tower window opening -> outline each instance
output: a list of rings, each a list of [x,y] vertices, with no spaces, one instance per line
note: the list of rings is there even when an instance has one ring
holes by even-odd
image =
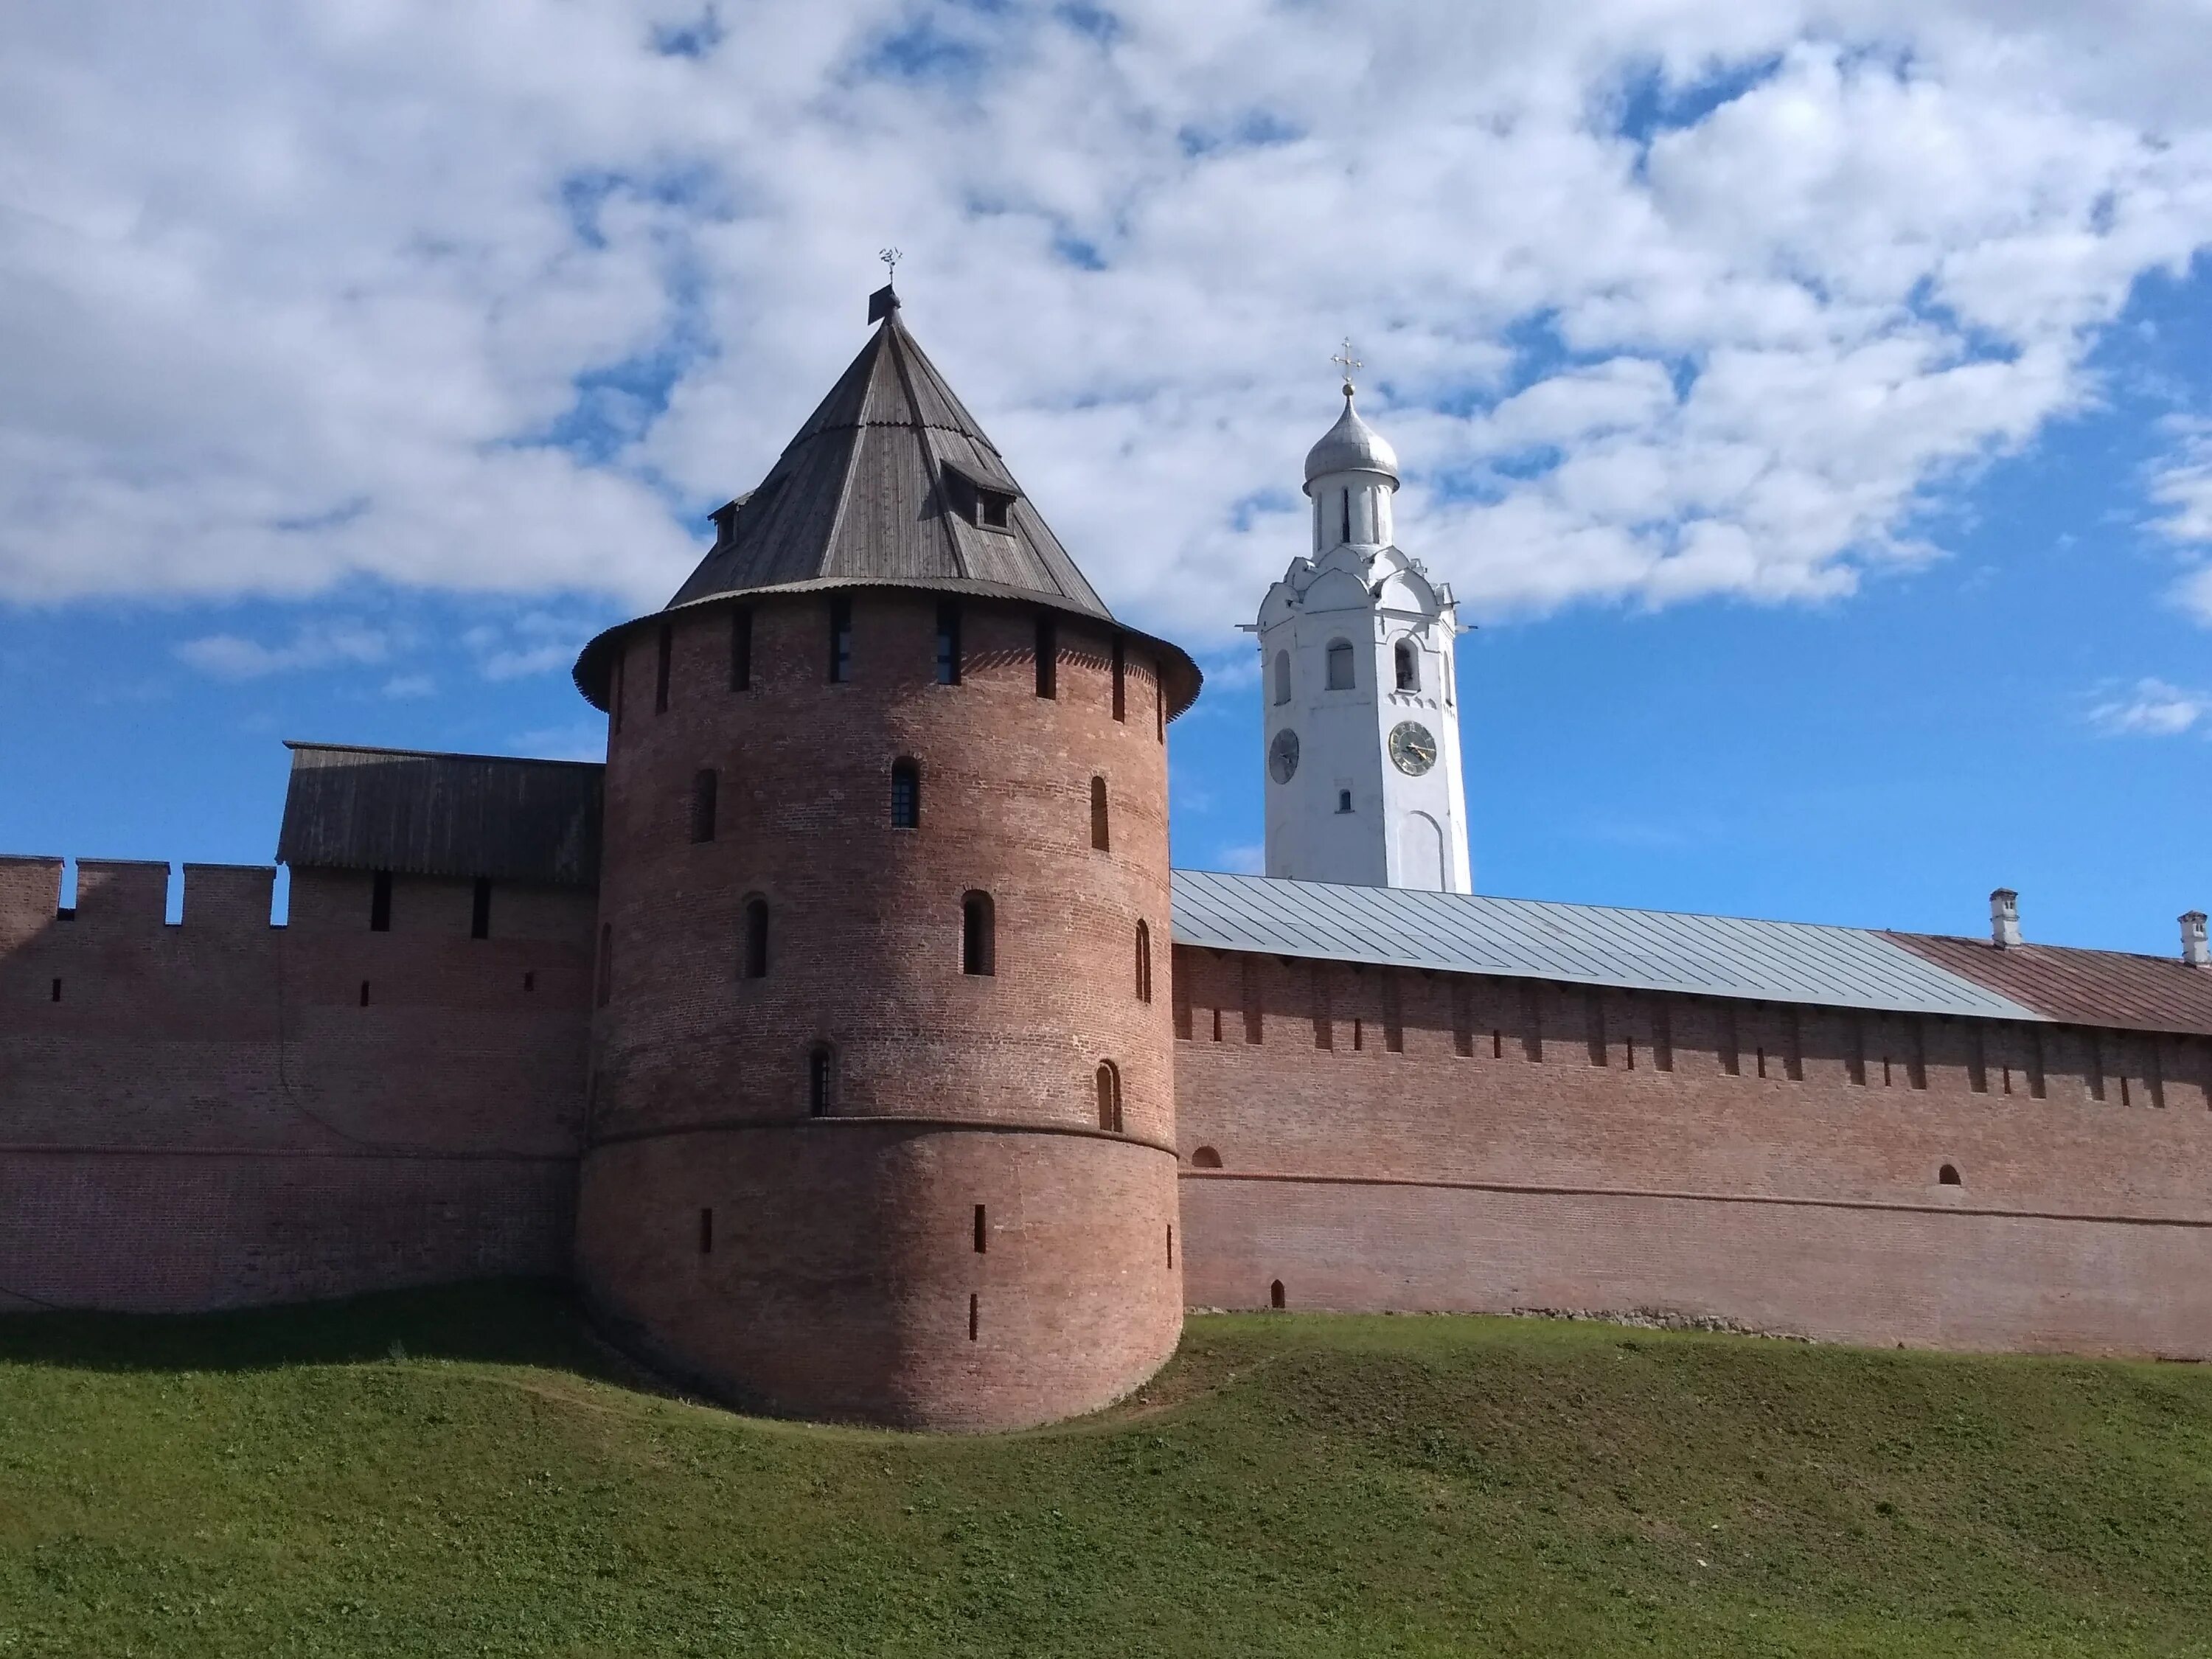
[[[1223,1167],[1221,1158],[1218,1151],[1211,1146],[1200,1146],[1193,1152],[1191,1162],[1194,1168],[1209,1169],[1219,1169]]]
[[[370,932],[391,932],[392,878],[391,871],[378,871],[373,873],[369,925]]]
[[[534,970],[526,970],[523,975],[522,988],[526,994],[535,992],[535,976]]]
[[[817,1044],[810,1052],[808,1060],[808,1105],[811,1117],[822,1117],[830,1115],[833,1105],[833,1054],[827,1044]]]
[[[1006,492],[980,487],[977,491],[979,521],[983,526],[1002,530],[1009,528],[1009,516],[1014,496]]]
[[[1270,1283],[1270,1307],[1279,1311],[1285,1307],[1285,1294],[1283,1281],[1276,1279]]]
[[[1291,686],[1290,654],[1286,650],[1278,649],[1273,661],[1273,703],[1277,706],[1287,705],[1291,702]]]
[[[599,957],[595,990],[596,1006],[605,1008],[611,1001],[611,926],[603,923],[600,930]]]
[[[1419,654],[1418,647],[1410,640],[1402,639],[1396,643],[1394,653],[1395,661],[1395,689],[1401,692],[1418,692],[1420,689]]]
[[[1125,722],[1126,644],[1118,635],[1113,641],[1111,648],[1111,704],[1113,719],[1118,722]]]
[[[367,1007],[370,1006],[370,981],[365,980],[360,982],[358,1006]],[[54,981],[54,1000],[59,1001],[60,981]]]
[[[830,602],[829,678],[831,683],[847,683],[850,680],[852,646],[852,600],[848,595],[832,596]]]
[[[1172,1224],[1166,1226],[1166,1265],[1171,1270],[1175,1265],[1175,1250],[1174,1229]]]
[[[1110,1060],[1099,1063],[1096,1075],[1096,1088],[1099,1128],[1118,1134],[1122,1132],[1122,1107],[1121,1081],[1118,1069]]]
[[[472,887],[471,937],[474,939],[487,939],[490,933],[492,884],[489,878],[475,878]]]
[[[965,975],[994,976],[995,969],[994,906],[989,893],[973,890],[963,896],[962,906],[962,967]]]
[[[744,902],[740,975],[746,980],[764,978],[768,973],[769,934],[769,908],[765,897],[755,894]]]
[[[1137,999],[1141,1002],[1148,1004],[1152,1000],[1152,941],[1148,922],[1140,919],[1135,925],[1135,984]]]
[[[1155,696],[1156,741],[1164,744],[1165,720],[1164,678],[1156,662],[1153,680]]]
[[[979,1295],[972,1292],[969,1299],[969,1315],[968,1322],[969,1340],[972,1342],[977,1340],[979,1334],[980,1306]]]
[[[988,1242],[987,1207],[981,1204],[976,1204],[973,1210],[973,1251],[977,1254],[987,1253]]]
[[[1041,616],[1036,619],[1035,633],[1035,690],[1038,698],[1056,699],[1057,630],[1055,619],[1048,616]]]
[[[918,830],[920,815],[920,773],[918,763],[909,757],[902,757],[893,763],[890,774],[890,825],[895,829]]]
[[[665,624],[658,629],[655,689],[655,714],[665,713],[669,708],[672,654],[672,626]]]
[[[935,683],[944,685],[956,685],[961,684],[962,672],[961,610],[957,600],[939,600],[937,615]]]
[[[730,649],[730,685],[732,690],[743,692],[750,690],[752,675],[753,614],[750,605],[739,605],[732,608]]]
[[[717,822],[718,773],[713,769],[702,769],[695,773],[691,797],[690,823],[690,841],[695,843],[710,842],[715,839]]]
[[[1340,639],[1330,641],[1326,651],[1326,687],[1332,690],[1346,690],[1356,689],[1353,647],[1349,641]]]
[[[1093,850],[1109,850],[1109,820],[1106,783],[1103,776],[1093,775],[1090,784],[1091,839]]]
[[[712,1207],[703,1206],[699,1210],[698,1228],[698,1250],[702,1255],[711,1254],[713,1244],[713,1228],[714,1212]]]
[[[1352,792],[1347,788],[1339,789],[1336,810],[1339,814],[1350,814],[1353,811]]]
[[[1340,495],[1341,518],[1340,541],[1349,544],[1352,540],[1351,491],[1347,487]]]
[[[1941,1166],[1938,1174],[1938,1182],[1940,1185],[1956,1187],[1962,1186],[1962,1180],[1959,1170],[1954,1164],[1946,1164]]]

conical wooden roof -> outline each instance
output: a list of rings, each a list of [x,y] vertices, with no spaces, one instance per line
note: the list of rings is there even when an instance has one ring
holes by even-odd
[[[756,489],[718,513],[719,539],[660,613],[763,594],[843,587],[897,586],[1023,601],[1098,621],[1158,647],[1170,719],[1194,702],[1203,677],[1180,647],[1118,623],[1013,478],[998,451],[903,325],[896,296],[888,287],[871,297],[871,318],[880,325]],[[605,631],[585,647],[573,672],[577,686],[595,707],[607,708],[614,641],[641,617]],[[992,496],[1004,507],[1002,526],[983,507]]]
[[[738,503],[732,531],[709,552],[670,602],[678,605],[716,594],[833,580],[959,586],[1046,599],[1056,605],[1110,620],[1110,613],[1007,470],[1001,455],[905,327],[895,295],[878,295],[881,325],[757,488]],[[1012,495],[1005,530],[980,525],[959,503],[963,483]]]

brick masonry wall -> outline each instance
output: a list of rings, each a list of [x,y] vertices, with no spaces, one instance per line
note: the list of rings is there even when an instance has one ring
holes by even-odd
[[[368,874],[295,872],[288,926],[270,927],[270,868],[187,866],[180,923],[165,924],[166,866],[81,860],[74,917],[58,915],[59,860],[0,859],[0,1290],[19,1304],[176,1310],[278,1301],[501,1273],[551,1271],[564,1257],[585,1079],[592,896],[495,887],[489,939],[470,939],[471,883],[396,878],[390,933],[370,932]]]
[[[2202,1039],[1851,1013],[1177,950],[1178,1121],[1194,1305],[1264,1307],[1278,1279],[1290,1307],[1666,1311],[1847,1340],[2212,1355],[2211,1048]]]
[[[818,1418],[951,1430],[1000,1429],[1039,1423],[1103,1406],[1148,1377],[1176,1347],[1182,1323],[1180,1250],[1170,1159],[1145,1144],[1081,1130],[1064,1134],[830,1118],[800,1126],[650,1138],[599,1147],[583,1188],[578,1239],[603,1322],[629,1345],[732,1404]]]
[[[830,597],[815,592],[757,599],[751,606],[750,685],[732,688],[732,607],[723,604],[641,622],[625,635],[610,750],[592,1134],[583,1178],[578,1262],[587,1295],[647,1328],[656,1353],[726,1393],[800,1411],[965,1427],[1024,1423],[1085,1408],[1140,1381],[1173,1347],[1181,1277],[1164,1266],[1174,1188],[1165,759],[1153,665],[1140,642],[1129,642],[1121,720],[1113,717],[1112,636],[1105,628],[1059,617],[1055,697],[1037,696],[1033,607],[964,600],[960,684],[935,683],[937,600],[933,594],[852,590],[851,678],[829,681]],[[991,1262],[996,1340],[958,1347],[939,1365],[897,1334],[938,1327],[913,1311],[923,1285],[975,1285],[968,1230],[942,1218],[965,1206],[1036,1216],[1050,1194],[1059,1218]],[[657,1240],[686,1241],[704,1204],[769,1253],[758,1274],[665,1281]],[[890,1142],[853,1128],[850,1119],[999,1126],[926,1137],[911,1187],[878,1173]],[[994,973],[962,971],[963,896],[988,892],[994,912]],[[920,827],[891,825],[891,768],[902,757],[920,765]],[[768,973],[743,974],[745,904],[757,896],[769,907]],[[817,1044],[831,1054],[833,1131],[811,1122],[809,1061]],[[694,780],[707,768],[717,775],[713,839],[693,840]],[[1118,1068],[1121,1130],[1101,1135],[1097,1066]],[[1154,1000],[1137,994],[1138,924],[1154,939]],[[1055,1298],[1089,1334],[1079,1346],[1048,1339]],[[1109,847],[1093,847],[1091,779],[1105,780]],[[835,1296],[802,1296],[819,1262],[835,1262]],[[757,1166],[786,1172],[771,1204],[745,1173]],[[667,708],[658,709],[661,628],[669,629]],[[1111,1334],[1112,1285],[1127,1286],[1121,1334]],[[719,1200],[698,1182],[710,1173],[735,1197]]]

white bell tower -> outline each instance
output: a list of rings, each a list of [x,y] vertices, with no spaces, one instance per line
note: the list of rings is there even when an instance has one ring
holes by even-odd
[[[1347,342],[1343,415],[1306,457],[1304,491],[1313,502],[1312,554],[1296,559],[1264,599],[1258,618],[1265,708],[1266,874],[1346,884],[1472,891],[1454,676],[1455,604],[1450,591],[1393,544],[1392,501],[1399,483],[1395,452],[1356,412]]]

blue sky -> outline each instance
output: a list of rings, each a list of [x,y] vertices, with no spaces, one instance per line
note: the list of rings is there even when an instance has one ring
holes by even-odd
[[[0,26],[0,850],[202,860],[270,858],[290,737],[499,752],[590,755],[602,739],[566,668],[591,632],[662,601],[702,547],[702,512],[752,483],[859,344],[877,247],[899,243],[909,319],[1091,578],[1128,619],[1185,641],[1209,668],[1209,691],[1173,734],[1177,860],[1249,866],[1259,839],[1259,712],[1240,623],[1303,543],[1298,459],[1335,412],[1328,355],[1348,331],[1368,362],[1363,404],[1407,463],[1398,538],[1463,595],[1463,729],[1477,885],[1496,893],[1975,933],[1994,884],[2018,887],[2030,938],[2169,953],[2179,910],[2212,903],[2203,836],[2212,731],[2212,52],[2183,8],[2120,8],[2087,51],[2066,9],[1613,5],[1542,21],[1410,4],[1390,14],[1256,4],[1188,8],[544,6],[464,19],[397,3],[310,20],[246,3],[124,37],[51,11]]]

